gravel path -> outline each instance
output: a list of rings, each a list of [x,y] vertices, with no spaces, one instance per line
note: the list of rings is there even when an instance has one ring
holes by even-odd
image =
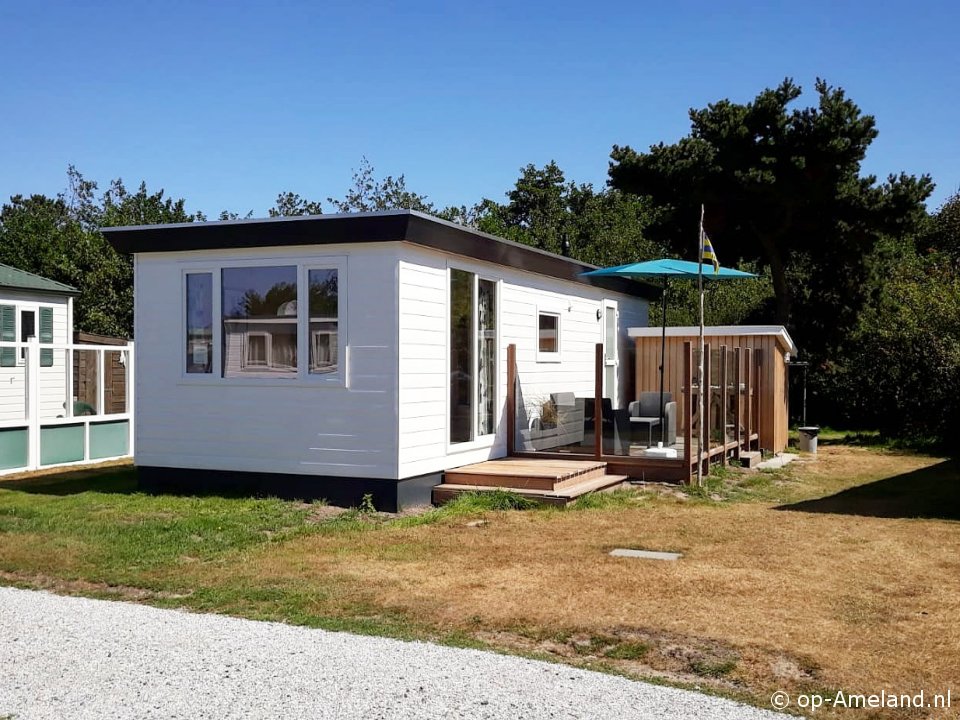
[[[60,596],[0,587],[0,718],[30,719],[145,718],[368,718],[680,718],[748,720],[786,717],[704,695],[551,664],[496,654],[208,615],[158,609],[132,604]]]

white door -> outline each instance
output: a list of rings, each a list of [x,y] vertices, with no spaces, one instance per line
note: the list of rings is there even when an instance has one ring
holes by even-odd
[[[619,408],[618,387],[618,310],[616,301],[605,300],[603,304],[603,337],[604,351],[603,396],[611,399],[612,407]]]

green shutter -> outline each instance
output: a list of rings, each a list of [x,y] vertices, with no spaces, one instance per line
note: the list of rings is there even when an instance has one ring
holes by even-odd
[[[53,309],[49,307],[41,307],[39,310],[39,342],[48,344],[53,343]],[[51,367],[53,364],[53,349],[40,349],[40,367]]]
[[[7,342],[16,342],[16,325],[15,306],[3,305],[0,308],[0,341]],[[0,367],[14,367],[16,364],[16,349],[8,347],[0,348]]]

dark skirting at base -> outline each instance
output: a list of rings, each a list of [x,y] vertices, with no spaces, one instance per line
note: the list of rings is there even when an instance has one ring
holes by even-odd
[[[138,466],[138,488],[144,492],[163,494],[202,495],[218,494],[232,496],[243,495],[289,499],[313,500],[322,499],[333,505],[347,507],[359,506],[365,495],[370,495],[377,511],[396,512],[405,507],[431,504],[431,489],[442,481],[442,473],[433,473],[402,480],[255,472],[190,469],[149,466]]]

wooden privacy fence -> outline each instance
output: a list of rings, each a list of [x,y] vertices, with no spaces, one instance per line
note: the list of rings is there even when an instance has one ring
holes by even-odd
[[[0,342],[0,348],[13,348],[16,353],[0,369],[0,473],[5,473],[119,458],[132,455],[134,447],[133,419],[134,407],[134,344],[39,343],[33,339],[28,342]]]

